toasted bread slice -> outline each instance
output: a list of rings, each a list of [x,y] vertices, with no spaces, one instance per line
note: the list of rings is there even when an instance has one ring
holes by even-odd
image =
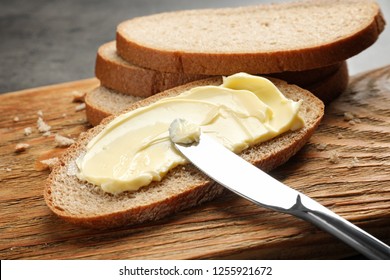
[[[323,67],[343,61],[361,52],[374,43],[384,28],[385,22],[378,4],[371,0],[320,0],[316,1],[304,0],[303,1],[232,8],[192,10],[170,12],[134,18],[118,24],[116,37],[118,54],[127,61],[139,66],[165,72],[178,72],[208,75],[227,75],[239,72],[246,72],[252,74],[264,74],[291,71],[299,71]]]
[[[195,206],[221,195],[224,188],[218,185],[190,164],[173,168],[160,182],[155,182],[134,192],[126,192],[116,195],[104,193],[101,188],[79,180],[76,175],[77,169],[75,161],[85,150],[87,143],[109,123],[115,117],[108,117],[100,124],[82,135],[75,144],[70,147],[53,169],[46,183],[44,195],[47,204],[54,213],[65,220],[79,225],[102,228],[133,224],[160,219],[183,209]],[[279,80],[272,80],[286,97],[295,100],[304,100],[299,113],[305,122],[304,127],[296,131],[285,133],[271,140],[244,150],[240,156],[264,170],[268,171],[284,163],[302,147],[313,133],[319,124],[324,112],[324,106],[322,102],[309,92],[298,87]],[[190,83],[161,93],[135,103],[127,109],[131,110],[150,104],[162,98],[177,95],[184,91],[196,86],[221,84],[222,80],[219,76]]]

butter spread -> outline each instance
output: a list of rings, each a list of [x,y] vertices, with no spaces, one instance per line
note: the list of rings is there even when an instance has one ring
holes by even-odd
[[[155,181],[160,181],[167,172],[178,165],[186,163],[186,159],[174,148],[169,135],[169,126],[175,119],[180,118],[189,121],[192,125],[183,128],[193,130],[192,136],[197,137],[193,125],[201,128],[202,132],[210,135],[234,152],[238,153],[252,145],[268,140],[286,131],[299,129],[303,126],[303,122],[298,113],[301,101],[297,102],[287,99],[272,82],[264,78],[243,73],[239,73],[224,78],[221,86],[205,86],[193,88],[177,96],[162,99],[154,103],[123,114],[117,117],[89,142],[86,148],[86,153],[77,159],[78,177],[100,187],[106,192],[115,194],[125,191],[134,191]]]
[[[170,124],[169,129],[169,135],[172,142],[180,144],[190,144],[195,142],[199,142],[200,138],[200,132],[201,134],[200,126],[190,122],[184,119],[176,119]]]

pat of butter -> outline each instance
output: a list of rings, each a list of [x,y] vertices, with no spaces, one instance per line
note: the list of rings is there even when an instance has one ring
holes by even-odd
[[[251,146],[268,140],[287,131],[299,129],[303,126],[303,122],[298,113],[301,102],[297,102],[287,99],[268,79],[241,73],[224,78],[223,84],[219,86],[206,86],[193,88],[175,97],[165,98],[148,106],[139,108],[119,116],[112,121],[97,135],[88,143],[85,154],[77,159],[77,164],[79,171],[77,176],[81,179],[101,187],[104,191],[115,194],[125,191],[134,191],[155,181],[161,180],[166,173],[178,165],[186,163],[186,159],[175,149],[170,139],[168,130],[171,123],[178,118],[187,120],[211,136],[231,150],[237,153]],[[177,137],[183,137],[182,141],[190,141],[192,136],[196,138],[196,129],[190,125],[183,127],[183,134]]]
[[[200,126],[190,122],[184,119],[175,119],[171,124],[169,128],[169,132],[170,138],[174,143],[183,144],[190,144],[195,142],[199,142],[200,138],[200,132],[201,134]]]

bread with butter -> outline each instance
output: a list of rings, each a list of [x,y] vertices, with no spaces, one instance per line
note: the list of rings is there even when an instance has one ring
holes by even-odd
[[[79,180],[76,175],[77,169],[75,161],[85,150],[87,143],[109,123],[115,116],[111,116],[103,120],[101,124],[82,134],[76,143],[70,147],[53,169],[46,183],[44,192],[45,200],[50,209],[58,216],[69,222],[84,226],[99,228],[115,227],[157,220],[189,207],[193,207],[207,201],[214,199],[223,193],[224,188],[215,183],[190,164],[173,168],[160,182],[155,182],[134,192],[126,192],[114,195],[103,192],[100,187]],[[283,134],[271,140],[244,150],[240,155],[245,159],[266,171],[273,169],[285,162],[299,150],[308,140],[319,124],[324,112],[324,106],[322,102],[308,91],[280,80],[272,80],[282,93],[287,97],[294,100],[303,100],[299,113],[304,120],[305,126],[301,129]],[[208,79],[197,81],[174,88],[139,101],[132,104],[127,110],[133,110],[139,107],[148,105],[162,98],[177,95],[184,91],[196,86],[211,85],[218,85],[223,81],[219,76]]]

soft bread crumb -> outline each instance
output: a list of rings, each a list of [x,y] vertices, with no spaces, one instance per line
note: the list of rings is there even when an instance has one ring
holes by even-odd
[[[67,147],[71,145],[75,142],[73,139],[62,136],[58,134],[56,134],[54,139],[57,147]]]
[[[352,112],[345,112],[344,115],[344,120],[346,121],[350,121],[354,119],[355,117]]]
[[[49,169],[51,170],[53,166],[59,162],[59,158],[57,157],[53,157],[55,158],[51,158],[44,160],[39,161],[44,165],[44,169],[43,170]]]
[[[18,153],[23,152],[30,147],[30,145],[26,143],[18,143],[15,147],[15,152]]]
[[[354,119],[348,122],[350,125],[354,125],[358,123],[361,123],[361,120],[357,118]]]
[[[43,113],[42,110],[39,110],[37,113],[38,116],[42,118],[43,117]]]
[[[49,132],[51,128],[51,126],[45,123],[42,118],[43,117],[39,116],[37,122],[37,127],[39,132],[44,133]]]
[[[14,122],[18,122],[20,120],[18,116],[15,116],[13,119]]]
[[[86,108],[86,104],[84,103],[83,103],[79,104],[79,105],[75,107],[75,110],[76,112],[84,110]]]
[[[335,164],[340,162],[339,154],[335,151],[331,152],[329,160],[330,162]]]
[[[358,118],[354,118],[354,119],[349,122],[353,122],[354,124],[363,122]]]
[[[327,148],[327,144],[320,144],[317,146],[317,150],[322,151],[326,150]]]
[[[357,123],[361,123],[361,120],[355,116],[352,112],[345,112],[344,115],[344,120],[348,122],[351,125],[355,125]]]
[[[359,161],[357,157],[354,157],[351,162],[347,167],[348,169],[349,167],[349,169],[354,167],[358,165]]]
[[[24,135],[27,136],[31,135],[32,133],[32,128],[31,127],[28,127],[24,128]]]

